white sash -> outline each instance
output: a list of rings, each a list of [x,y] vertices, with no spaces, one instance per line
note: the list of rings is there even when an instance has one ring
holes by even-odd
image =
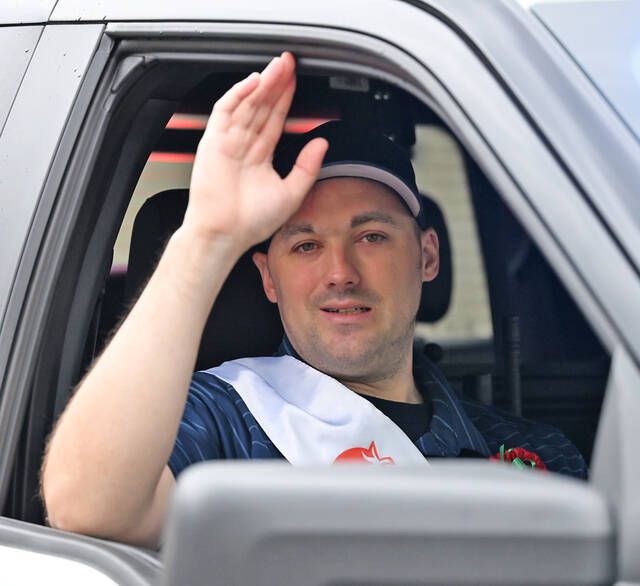
[[[290,356],[247,358],[226,362],[207,371],[233,386],[272,442],[292,465],[328,464],[346,461],[357,461],[375,464],[429,464],[424,456],[398,426],[369,402],[327,375]]]

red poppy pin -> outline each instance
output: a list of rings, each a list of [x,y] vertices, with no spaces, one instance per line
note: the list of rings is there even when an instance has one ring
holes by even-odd
[[[527,468],[534,468],[543,470],[547,470],[547,467],[536,453],[527,450],[523,448],[515,448],[505,449],[504,444],[500,446],[499,452],[493,455],[488,459],[492,460],[501,461],[506,463],[510,463],[520,469]]]

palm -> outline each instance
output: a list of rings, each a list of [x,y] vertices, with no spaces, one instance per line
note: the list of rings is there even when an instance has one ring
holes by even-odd
[[[185,222],[196,223],[212,235],[222,235],[233,238],[247,247],[268,237],[297,209],[317,176],[326,146],[325,141],[312,141],[303,149],[292,172],[283,180],[274,170],[271,163],[273,151],[280,136],[295,88],[294,63],[291,54],[285,54],[269,64],[260,76],[253,74],[232,88],[216,103],[199,147],[193,169],[189,205]]]

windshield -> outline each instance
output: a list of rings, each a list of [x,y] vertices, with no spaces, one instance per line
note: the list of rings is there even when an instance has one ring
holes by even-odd
[[[592,0],[555,2],[535,4],[534,11],[562,44],[599,89],[639,141],[640,139],[640,0]]]

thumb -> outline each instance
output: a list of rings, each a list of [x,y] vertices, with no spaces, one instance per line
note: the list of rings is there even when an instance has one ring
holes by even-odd
[[[316,138],[307,143],[298,155],[296,162],[293,168],[284,180],[287,189],[293,197],[301,199],[307,194],[317,179],[323,159],[329,145],[327,140],[323,138]]]

